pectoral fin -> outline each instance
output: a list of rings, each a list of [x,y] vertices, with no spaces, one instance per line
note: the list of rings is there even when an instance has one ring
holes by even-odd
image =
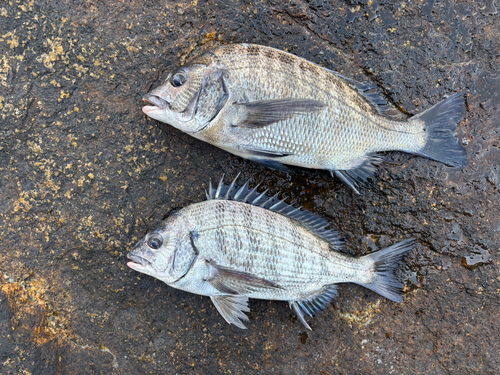
[[[255,158],[249,157],[249,160],[251,160],[255,162],[263,165],[268,168],[284,172],[290,172],[290,168],[289,168],[278,161],[270,159]]]
[[[242,146],[241,149],[246,151],[250,155],[263,157],[270,158],[278,158],[292,155],[292,153],[279,151],[267,150],[262,148],[258,148],[251,146]]]
[[[209,282],[218,290],[223,293],[236,295],[238,294],[243,295],[256,290],[269,289],[281,289],[280,286],[272,282],[248,273],[242,272],[217,265],[214,261],[206,261],[208,269],[208,276],[205,281]]]
[[[233,324],[242,329],[247,329],[241,321],[242,320],[248,321],[248,318],[244,312],[249,312],[250,310],[248,306],[248,297],[239,295],[227,295],[223,296],[211,296],[211,299],[218,311],[229,324]]]
[[[277,122],[288,119],[296,115],[306,113],[318,111],[325,106],[321,101],[310,99],[276,99],[274,100],[264,100],[245,103],[234,103],[233,105],[236,109],[236,115],[232,122],[233,126],[241,127],[256,128],[264,127]]]
[[[280,158],[288,156],[293,155],[292,153],[278,151],[268,150],[257,148],[250,146],[242,146],[241,149],[245,151],[248,159],[258,163],[262,164],[267,167],[273,169],[286,172],[291,170],[279,161]]]

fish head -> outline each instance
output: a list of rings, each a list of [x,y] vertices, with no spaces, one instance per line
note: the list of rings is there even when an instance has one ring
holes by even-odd
[[[143,112],[148,116],[162,122],[167,123],[181,130],[190,132],[196,131],[197,125],[194,116],[196,110],[198,95],[203,79],[203,66],[194,65],[190,67],[183,67],[172,72],[168,76],[164,84],[154,89],[149,93],[145,95],[141,99],[151,105],[143,106]]]
[[[127,255],[130,260],[127,264],[129,267],[137,271],[154,277],[168,284],[171,284],[184,276],[188,272],[197,256],[197,252],[190,237],[190,232],[186,230],[186,226],[182,219],[176,221],[171,215],[164,223],[141,239]]]
[[[227,96],[227,90],[223,80],[223,72],[214,66],[212,56],[204,55],[192,62],[172,71],[162,85],[143,96],[142,100],[150,104],[143,107],[143,111],[147,116],[170,125],[186,133],[197,133],[207,126],[212,119],[216,116],[226,102]]]

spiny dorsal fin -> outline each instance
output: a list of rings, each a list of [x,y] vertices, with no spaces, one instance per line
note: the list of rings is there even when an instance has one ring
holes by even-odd
[[[383,94],[382,90],[377,86],[364,83],[358,82],[354,80],[343,76],[337,72],[333,72],[336,76],[343,80],[358,92],[367,102],[371,104],[374,109],[380,114],[389,117],[395,116],[397,112],[394,108],[391,107],[387,101],[381,94]]]
[[[224,176],[222,176],[216,189],[212,187],[211,179],[209,183],[209,191],[206,192],[207,200],[217,199],[226,200],[232,200],[253,205],[259,207],[281,214],[299,222],[320,237],[328,241],[333,249],[339,249],[343,247],[343,240],[336,230],[326,229],[330,224],[328,221],[303,209],[294,207],[284,202],[285,199],[279,199],[277,194],[271,197],[263,193],[257,191],[259,184],[254,188],[250,190],[248,181],[240,187],[237,187],[235,183],[240,174],[239,173],[230,185],[226,185],[223,180]]]

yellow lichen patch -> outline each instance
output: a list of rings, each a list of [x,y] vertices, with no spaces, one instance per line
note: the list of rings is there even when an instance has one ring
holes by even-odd
[[[46,177],[46,179],[42,185],[43,186],[48,188],[54,191],[54,193],[58,193],[56,192],[60,189],[59,184],[60,186],[60,182],[57,183],[57,184],[53,181],[52,176],[52,169],[49,167],[45,167],[47,168],[42,168]]]
[[[27,142],[28,147],[34,152],[37,153],[43,153],[43,151],[39,144],[36,143],[29,140]]]
[[[7,86],[7,79],[9,71],[12,69],[8,62],[10,62],[9,61],[6,56],[3,56],[0,61],[0,81],[3,86]]]
[[[340,317],[348,321],[351,328],[353,327],[353,323],[360,327],[369,325],[371,321],[374,314],[380,313],[380,307],[381,301],[380,299],[373,303],[363,304],[363,307],[359,310],[353,312],[343,313],[339,313]]]
[[[89,68],[85,67],[82,66],[77,64],[73,64],[72,67],[79,73],[78,75],[80,78],[82,74],[86,74],[88,72]]]
[[[61,90],[60,96],[58,100],[59,101],[63,100],[64,99],[69,98],[70,96],[69,92],[65,92],[64,90]]]
[[[33,10],[34,0],[30,0],[30,1],[26,3],[22,3],[21,5],[17,6],[24,12],[32,11]]]
[[[106,238],[105,234],[101,233],[99,230],[94,233],[96,237],[102,239],[102,240],[106,240]]]
[[[52,158],[48,159],[41,159],[41,161],[34,163],[34,166],[39,168],[45,176],[45,180],[39,182],[38,187],[43,188],[39,191],[48,192],[46,191],[51,190],[56,194],[60,189],[61,182],[56,179],[56,183],[53,179],[53,176],[57,176],[59,172],[55,162]]]
[[[79,221],[85,226],[91,228],[95,227],[95,223],[93,221],[93,216],[91,215],[87,217],[85,217]]]
[[[113,218],[115,222],[116,227],[123,227],[124,221],[125,220],[121,217],[113,217]]]
[[[29,202],[29,196],[28,192],[21,191],[19,198],[14,202],[14,205],[13,212],[17,212],[21,209],[23,212],[27,212],[33,207]]]
[[[0,37],[0,42],[2,41],[6,41],[7,45],[8,43],[11,49],[15,48],[19,46],[19,37],[15,35],[16,31],[14,29],[14,32],[9,32],[6,34],[2,35],[2,37]]]
[[[142,46],[134,46],[134,40],[130,39],[129,40],[125,42],[121,42],[122,45],[126,47],[127,50],[131,52],[138,53],[142,48]]]
[[[43,45],[49,45],[51,49],[49,53],[45,53],[38,57],[36,61],[41,62],[45,65],[44,66],[50,69],[54,66],[56,61],[59,60],[64,53],[64,50],[62,44],[62,40],[59,38],[52,40],[47,38],[47,42]]]
[[[204,36],[204,37],[202,41],[203,45],[205,43],[207,43],[216,39],[216,35],[217,35],[215,31],[212,32],[208,33]]]

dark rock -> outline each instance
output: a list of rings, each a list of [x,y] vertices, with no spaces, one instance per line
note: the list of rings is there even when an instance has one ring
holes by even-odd
[[[0,374],[285,373],[310,373],[499,374],[500,365],[499,270],[500,210],[498,175],[500,137],[499,16],[494,2],[378,1],[227,1],[210,2],[76,1],[30,2],[13,0],[0,6]],[[371,186],[358,196],[325,172],[294,169],[289,173],[275,172],[224,152],[142,115],[140,95],[165,79],[169,69],[218,44],[252,42],[284,49],[357,80],[377,84],[403,114],[416,114],[455,92],[468,92],[467,119],[459,124],[458,135],[468,152],[469,168],[453,169],[428,160],[399,153],[388,153],[388,163],[380,166]],[[358,256],[413,236],[420,243],[407,259],[400,275],[409,289],[404,304],[395,304],[361,287],[345,284],[325,313],[309,321],[315,331],[306,333],[285,302],[252,301],[248,331],[227,325],[207,298],[178,291],[126,267],[126,254],[143,235],[170,212],[203,199],[208,178],[232,178],[241,170],[244,178],[261,181],[274,192],[281,191],[300,205],[326,216],[343,233],[350,245],[345,252]]]

